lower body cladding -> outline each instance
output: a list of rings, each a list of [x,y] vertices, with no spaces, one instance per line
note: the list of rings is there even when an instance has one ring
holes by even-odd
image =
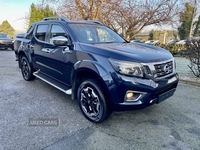
[[[131,77],[123,76],[119,76],[118,81],[115,81],[116,86],[115,87],[112,91],[111,100],[111,104],[113,111],[124,111],[128,110],[141,109],[149,106],[153,104],[157,104],[167,99],[173,95],[176,89],[178,82],[178,75],[176,74],[164,79],[159,79],[158,81],[154,81],[150,79],[143,79]]]

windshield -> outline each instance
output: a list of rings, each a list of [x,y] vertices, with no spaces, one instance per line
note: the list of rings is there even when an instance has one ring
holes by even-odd
[[[6,34],[0,34],[0,38],[8,38],[10,37]]]
[[[69,24],[70,27],[73,31],[79,41],[79,42],[86,43],[96,44],[107,43],[121,43],[125,42],[125,40],[115,32],[109,28],[108,27],[97,24],[79,24],[75,23],[77,24]]]

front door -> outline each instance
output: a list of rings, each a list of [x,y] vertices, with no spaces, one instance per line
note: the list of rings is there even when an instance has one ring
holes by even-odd
[[[67,32],[61,25],[57,24],[53,24],[51,27],[49,37],[47,38],[47,42],[44,49],[46,52],[45,58],[46,66],[48,66],[48,72],[47,74],[51,76],[53,78],[59,81],[69,85],[70,83],[70,75],[73,67],[73,63],[70,62],[72,55],[74,51],[72,50],[67,46],[57,46],[53,44],[52,38],[58,36],[62,36],[66,37],[68,36]]]

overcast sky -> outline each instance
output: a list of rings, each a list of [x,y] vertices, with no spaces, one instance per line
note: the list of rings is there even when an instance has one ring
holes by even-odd
[[[21,31],[25,31],[26,30],[25,27],[26,27],[25,22],[23,19],[19,19],[22,18],[26,15],[25,14],[29,12],[30,6],[32,3],[36,3],[38,1],[36,0],[0,0],[0,24],[5,20],[7,20],[15,30]]]

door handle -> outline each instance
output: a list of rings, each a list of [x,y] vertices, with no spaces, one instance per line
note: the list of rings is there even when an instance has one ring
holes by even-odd
[[[42,49],[43,52],[50,53],[50,50],[45,48]]]
[[[34,47],[33,45],[29,44],[26,46],[31,49],[35,48]]]

